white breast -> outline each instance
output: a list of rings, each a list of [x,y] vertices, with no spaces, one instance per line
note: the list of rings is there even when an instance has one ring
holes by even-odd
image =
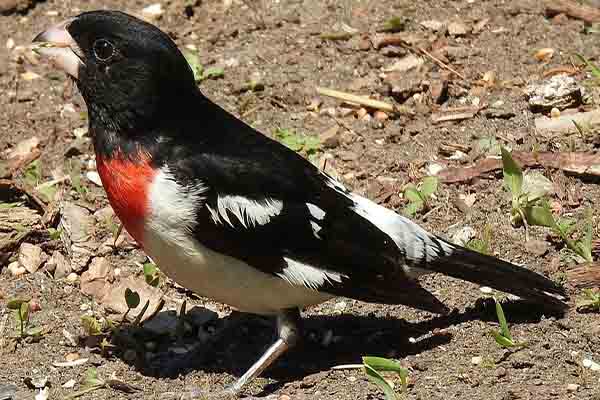
[[[232,306],[242,311],[260,314],[273,314],[285,308],[302,307],[322,302],[333,296],[312,290],[301,285],[295,285],[286,280],[262,272],[237,259],[212,251],[201,244],[191,235],[196,219],[196,210],[201,206],[206,188],[200,185],[186,188],[176,182],[168,169],[164,168],[156,175],[149,192],[150,213],[146,218],[143,243],[145,251],[153,258],[163,272],[180,284],[198,294]]]

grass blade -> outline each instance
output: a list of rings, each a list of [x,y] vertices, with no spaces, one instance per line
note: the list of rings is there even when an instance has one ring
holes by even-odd
[[[500,334],[504,337],[508,339],[512,342],[512,339],[503,310],[501,304],[496,299],[496,311],[501,330],[500,329]]]
[[[366,373],[369,380],[380,388],[384,393],[387,400],[397,400],[396,394],[393,389],[389,384],[383,377],[381,374],[368,364],[364,364],[364,369]]]

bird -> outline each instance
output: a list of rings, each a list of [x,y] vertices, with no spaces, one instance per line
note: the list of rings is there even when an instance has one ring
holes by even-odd
[[[558,310],[566,309],[564,289],[542,275],[500,259],[466,249],[429,232],[411,220],[352,191],[295,152],[259,132],[203,95],[184,56],[169,36],[154,25],[120,11],[102,10],[81,13],[40,33],[33,39],[35,51],[73,79],[86,104],[98,171],[109,202],[126,229],[166,275],[197,294],[228,305],[242,312],[276,317],[278,338],[242,376],[226,389],[227,393],[240,394],[245,384],[259,375],[300,339],[300,310],[338,296],[380,304],[399,304],[434,313],[447,313],[449,308],[419,283],[422,275],[436,273],[491,287]]]

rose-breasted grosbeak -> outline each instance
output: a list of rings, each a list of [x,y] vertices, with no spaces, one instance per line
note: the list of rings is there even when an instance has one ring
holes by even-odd
[[[546,277],[509,263],[459,247],[429,233],[406,218],[352,192],[294,152],[258,132],[205,97],[198,88],[189,64],[170,38],[155,26],[123,13],[112,11],[85,12],[36,36],[39,52],[73,77],[87,105],[99,173],[110,203],[125,227],[167,275],[198,294],[226,303],[241,311],[278,317],[279,338],[267,351],[231,388],[237,392],[246,382],[259,374],[297,340],[299,309],[339,296],[377,303],[401,304],[436,313],[447,312],[447,308],[419,284],[418,275],[435,272],[494,288],[562,310],[564,303],[555,297],[564,292]]]

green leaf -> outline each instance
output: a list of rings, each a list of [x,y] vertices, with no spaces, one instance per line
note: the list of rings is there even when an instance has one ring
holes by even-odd
[[[557,222],[557,227],[563,235],[560,235],[566,237],[570,235],[575,228],[576,220],[572,218],[560,218]]]
[[[419,203],[413,202],[404,207],[403,211],[405,215],[409,216],[413,216],[414,215],[423,207],[423,203]]]
[[[34,337],[38,337],[42,335],[44,330],[43,327],[33,327],[28,329],[23,333],[27,336]]]
[[[26,303],[30,300],[20,299],[14,299],[9,301],[8,300],[7,307],[9,309],[16,310],[20,310],[21,306],[24,303]]]
[[[27,322],[29,318],[29,312],[30,308],[29,306],[29,302],[22,302],[19,309],[19,317],[21,321]]]
[[[44,185],[39,185],[36,189],[36,191],[45,202],[48,203],[52,202],[55,198],[56,193],[58,188],[54,185],[50,185],[42,184]]]
[[[126,288],[125,293],[125,298],[127,305],[129,309],[135,309],[140,303],[140,298],[139,293],[135,292],[137,291],[132,291],[130,288]]]
[[[510,333],[506,319],[501,304],[496,300],[495,299],[496,307],[496,311],[501,330],[500,333],[502,336],[512,341],[512,337]]]
[[[275,133],[280,142],[292,150],[298,152],[302,150],[304,143],[302,139],[291,130],[278,128]]]
[[[40,159],[32,161],[25,169],[24,174],[24,180],[29,186],[34,187],[38,185],[41,180],[42,176],[42,169]]]
[[[99,386],[103,386],[105,383],[103,380],[98,377],[98,374],[96,368],[89,368],[86,372],[85,377],[83,382],[84,386],[89,387]]]
[[[203,75],[204,69],[200,61],[198,54],[195,52],[189,51],[185,51],[183,54],[189,65],[192,70],[194,78],[197,83],[203,79]]]
[[[590,69],[593,76],[596,80],[600,80],[600,68],[586,59],[585,57],[580,54],[575,54],[580,60],[580,61],[584,63]]]
[[[509,152],[503,147],[501,148],[503,167],[503,176],[505,185],[510,191],[514,200],[518,199],[522,192],[523,176],[522,171],[518,164],[514,160]]]
[[[158,269],[155,264],[148,262],[150,263],[145,263],[143,266],[143,272],[145,279],[146,283],[150,285],[150,286],[157,287],[159,283],[159,278]]]
[[[424,178],[421,185],[421,189],[420,192],[423,197],[426,198],[430,197],[431,195],[437,191],[439,179],[437,177],[431,176],[427,176],[429,177]]]
[[[482,240],[478,239],[472,239],[466,244],[466,248],[480,253],[488,255],[489,253],[488,247],[486,242]]]
[[[390,32],[392,33],[402,31],[405,29],[405,18],[404,18],[400,16],[394,16],[386,21],[381,27],[378,31],[379,32]]]
[[[62,229],[56,229],[51,227],[47,229],[48,233],[49,236],[51,240],[59,240],[62,233]]]
[[[321,141],[319,137],[313,136],[306,136],[304,142],[304,147],[303,145],[304,150],[307,155],[311,155],[321,150]]]
[[[220,78],[224,76],[224,69],[219,67],[209,67],[211,68],[206,68],[203,72],[201,76],[201,80],[209,79],[213,79]]]
[[[380,388],[384,393],[387,400],[397,400],[396,394],[393,389],[385,379],[373,368],[367,364],[365,364],[364,369],[366,373],[369,380]]]
[[[81,321],[83,328],[85,332],[88,336],[96,336],[102,334],[102,325],[98,319],[92,316],[82,316]]]
[[[366,364],[379,371],[389,371],[396,372],[400,374],[406,373],[407,377],[407,370],[398,362],[394,360],[386,358],[381,357],[369,356],[363,356],[362,359],[364,364]]]
[[[501,346],[507,348],[515,347],[516,345],[512,340],[507,338],[499,333],[500,332],[493,331],[489,333],[491,333],[497,343]]]
[[[412,203],[418,203],[420,204],[424,202],[423,197],[419,191],[414,185],[410,184],[408,185],[407,185],[404,191],[404,196]]]
[[[549,208],[545,205],[542,206],[531,206],[524,208],[524,211],[527,221],[530,225],[534,225],[554,228],[557,225],[552,214]]]

